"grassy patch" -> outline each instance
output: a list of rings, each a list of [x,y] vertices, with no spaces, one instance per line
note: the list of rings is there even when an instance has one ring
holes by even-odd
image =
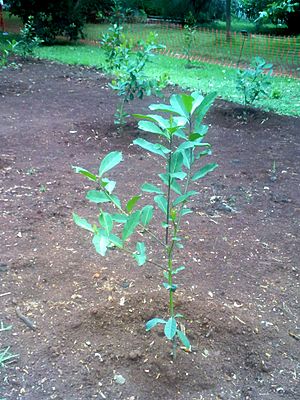
[[[172,83],[180,86],[185,89],[195,89],[200,90],[206,93],[216,90],[221,98],[238,103],[242,103],[242,95],[236,91],[236,69],[202,62],[195,62],[193,69],[186,69],[186,60],[173,58],[165,55],[158,55],[146,68],[146,72],[149,77],[157,77],[163,73],[167,73]],[[300,114],[300,101],[299,97],[300,87],[300,81],[291,78],[279,77],[272,77],[272,91],[276,91],[279,97],[260,100],[255,103],[255,106],[281,114],[299,116]],[[36,54],[40,57],[70,64],[84,65],[98,68],[102,68],[104,61],[104,55],[102,49],[96,46],[81,45],[75,46],[66,46],[58,45],[49,47],[41,47]]]

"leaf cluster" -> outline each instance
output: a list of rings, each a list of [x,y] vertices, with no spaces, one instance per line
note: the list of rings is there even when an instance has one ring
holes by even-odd
[[[146,40],[142,40],[135,42],[127,37],[123,31],[123,27],[114,23],[102,37],[101,44],[105,52],[106,58],[106,71],[115,76],[109,86],[117,92],[118,96],[121,97],[121,103],[118,108],[116,114],[116,119],[115,123],[123,125],[125,116],[129,116],[124,111],[124,104],[137,98],[142,99],[145,95],[160,94],[161,89],[167,84],[167,76],[163,75],[158,79],[150,79],[144,74],[144,69],[150,58],[154,56],[154,52],[165,47],[157,42],[157,34],[150,32]]]
[[[254,101],[263,96],[268,97],[271,84],[270,78],[272,74],[273,70],[272,71],[273,65],[271,64],[267,64],[265,60],[260,57],[256,57],[252,63],[252,68],[245,70],[239,70],[237,77],[237,89],[242,92],[244,100],[244,105],[249,105],[254,103]]]
[[[24,57],[30,56],[33,55],[33,54],[37,47],[38,47],[44,42],[41,38],[37,36],[36,31],[34,24],[34,18],[33,16],[29,16],[27,21],[24,26],[20,31],[20,40],[18,43],[18,50],[22,55]]]
[[[10,63],[10,57],[17,53],[17,47],[19,44],[19,42],[14,39],[12,40],[7,40],[5,44],[0,49],[0,70],[8,66],[9,65],[17,65],[13,63]]]

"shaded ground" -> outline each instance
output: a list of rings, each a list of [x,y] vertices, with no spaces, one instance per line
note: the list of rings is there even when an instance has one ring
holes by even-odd
[[[0,89],[1,100],[0,153],[1,195],[0,320],[13,325],[12,331],[0,334],[0,346],[9,346],[20,357],[5,369],[1,369],[1,396],[7,399],[37,400],[48,399],[75,400],[84,399],[177,400],[222,399],[299,399],[299,235],[299,176],[300,154],[299,119],[282,117],[257,111],[249,111],[245,120],[240,109],[230,103],[218,102],[206,119],[211,126],[208,139],[214,146],[214,158],[221,167],[203,182],[200,195],[191,203],[195,212],[184,225],[187,252],[179,259],[189,267],[181,277],[176,309],[187,317],[185,325],[193,346],[191,355],[180,350],[175,365],[171,360],[168,345],[159,331],[145,332],[144,323],[153,316],[165,316],[167,297],[159,272],[148,267],[137,269],[130,260],[113,251],[108,258],[102,258],[95,253],[87,235],[73,224],[70,213],[74,210],[86,217],[96,215],[96,208],[83,200],[88,182],[73,173],[70,165],[79,165],[96,171],[100,158],[110,150],[123,150],[125,161],[111,173],[119,183],[119,197],[127,199],[138,192],[138,185],[145,181],[153,182],[160,167],[156,158],[131,145],[138,132],[132,123],[121,138],[116,136],[112,117],[116,101],[100,72],[43,62],[25,64],[22,70],[5,70],[1,72]],[[37,330],[31,331],[16,314],[17,307],[36,324]],[[145,112],[149,99],[136,106],[135,111]],[[123,386],[114,380],[116,373],[126,378]],[[161,215],[157,212],[157,226]]]

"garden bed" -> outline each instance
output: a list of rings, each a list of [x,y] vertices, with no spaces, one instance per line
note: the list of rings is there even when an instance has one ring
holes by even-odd
[[[0,320],[12,326],[12,330],[0,334],[0,347],[11,346],[11,351],[19,355],[15,362],[1,369],[0,397],[17,400],[59,399],[63,400],[96,399],[148,400],[251,399],[296,399],[299,395],[299,250],[299,210],[300,120],[251,109],[245,113],[234,104],[217,101],[205,121],[211,126],[207,137],[214,150],[213,160],[221,166],[201,182],[200,193],[191,203],[194,212],[184,225],[186,251],[181,260],[188,268],[181,277],[176,295],[176,310],[186,316],[185,327],[192,344],[192,353],[179,350],[175,363],[171,359],[169,345],[158,329],[145,333],[144,325],[147,320],[166,313],[168,292],[161,287],[162,275],[150,266],[139,268],[130,260],[113,250],[105,259],[96,254],[88,237],[72,222],[72,210],[87,218],[95,215],[96,206],[83,199],[89,182],[74,173],[71,166],[75,164],[96,172],[100,160],[108,151],[121,150],[125,160],[111,175],[118,181],[118,193],[123,200],[139,192],[139,185],[146,181],[155,183],[160,161],[130,143],[139,135],[147,137],[146,133],[139,133],[134,122],[129,123],[122,135],[117,135],[112,119],[117,99],[107,86],[107,79],[98,71],[41,61],[24,63],[23,68],[2,70],[0,85],[1,102],[0,151],[1,206],[0,305]],[[146,99],[131,106],[133,111],[147,113],[147,106],[157,99]],[[31,330],[16,313],[16,309],[35,323],[37,329]],[[158,230],[161,215],[157,211],[155,219]]]

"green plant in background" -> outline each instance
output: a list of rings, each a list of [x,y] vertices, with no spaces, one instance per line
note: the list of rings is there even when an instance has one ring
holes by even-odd
[[[192,12],[189,12],[189,13],[185,21],[184,30],[184,53],[187,57],[187,63],[186,67],[188,68],[191,67],[191,51],[196,39],[196,31],[197,33],[196,26],[196,20]]]
[[[157,35],[152,32],[150,32],[146,40],[135,41],[127,37],[124,33],[122,23],[126,17],[126,10],[124,11],[119,1],[115,0],[112,9],[112,24],[109,28],[107,33],[103,34],[100,42],[105,53],[105,60],[106,64],[104,69],[115,77],[110,84],[111,88],[116,91],[121,100],[118,105],[116,110],[114,123],[119,126],[123,126],[128,115],[124,110],[124,105],[135,98],[143,99],[144,95],[159,94],[161,89],[167,84],[167,77],[165,73],[158,79],[149,79],[144,72],[145,67],[149,60],[153,56],[154,51],[165,47],[156,43]]]
[[[43,40],[39,38],[36,34],[35,28],[34,25],[34,18],[33,16],[29,16],[27,21],[24,26],[20,31],[20,40],[18,44],[19,51],[23,57],[32,56],[37,47],[42,43],[43,43]]]
[[[11,353],[10,352],[10,347],[5,347],[7,348],[0,348],[0,367],[5,367],[8,363],[13,361],[14,359],[18,357],[19,356]],[[5,331],[11,330],[12,326],[4,325],[4,324],[1,320],[0,323],[0,333],[1,333]]]
[[[3,68],[7,67],[8,65],[12,65],[16,66],[16,64],[14,63],[10,63],[10,60],[9,60],[12,55],[16,54],[17,50],[17,47],[19,43],[14,39],[10,40],[6,40],[5,44],[0,48],[0,70]]]
[[[260,57],[256,57],[252,62],[252,68],[245,70],[239,70],[237,77],[237,89],[242,92],[244,102],[244,106],[252,104],[261,97],[268,97],[271,84],[270,78],[272,74],[272,64],[267,64],[264,59]]]
[[[163,46],[156,43],[156,35],[151,31],[145,41],[141,40],[136,43],[126,37],[123,31],[123,27],[119,25],[115,24],[110,27],[107,34],[103,35],[101,43],[105,52],[106,58],[106,70],[115,76],[109,86],[116,91],[121,100],[118,105],[115,115],[115,125],[125,125],[125,119],[129,116],[124,110],[125,104],[137,98],[142,99],[144,95],[159,94],[161,89],[167,84],[167,77],[164,73],[159,79],[150,79],[144,74],[144,69],[150,58],[152,57],[155,50],[163,48]]]
[[[141,187],[141,192],[151,193],[155,197],[152,199],[163,216],[160,233],[155,229],[149,227],[154,213],[154,207],[151,203],[137,209],[138,203],[141,197],[140,193],[132,197],[123,203],[115,193],[116,182],[109,179],[106,173],[123,160],[122,153],[117,151],[111,152],[101,161],[97,175],[80,167],[74,167],[76,173],[80,173],[95,184],[95,189],[87,191],[86,199],[99,205],[98,224],[92,224],[74,213],[73,218],[77,225],[93,234],[92,242],[97,252],[103,256],[113,247],[117,248],[133,258],[139,266],[143,266],[147,262],[161,270],[165,279],[162,285],[169,293],[169,315],[165,318],[153,318],[145,324],[147,332],[158,325],[163,325],[165,335],[173,344],[173,355],[175,359],[177,342],[180,341],[187,350],[191,347],[183,326],[176,321],[183,316],[176,313],[174,305],[174,295],[178,286],[174,281],[179,273],[186,268],[174,259],[176,251],[185,248],[180,236],[182,218],[193,211],[187,207],[188,200],[199,193],[190,188],[191,184],[203,178],[218,166],[214,163],[209,163],[199,168],[198,163],[211,153],[211,146],[204,139],[209,127],[201,123],[217,95],[213,93],[204,97],[195,91],[192,95],[180,94],[171,95],[170,104],[152,104],[149,108],[160,113],[168,113],[168,119],[156,114],[140,115],[136,113],[135,118],[140,119],[139,129],[154,134],[156,141],[150,142],[142,138],[135,139],[133,143],[147,151],[161,157],[165,165],[165,170],[157,176],[162,186],[146,182]],[[158,251],[157,260],[149,259],[145,239],[151,239],[160,247],[164,254]],[[142,238],[134,244],[130,238],[135,233]]]
[[[279,99],[283,96],[282,95],[281,91],[275,88],[275,89],[272,90],[271,94],[271,98],[274,99]]]

